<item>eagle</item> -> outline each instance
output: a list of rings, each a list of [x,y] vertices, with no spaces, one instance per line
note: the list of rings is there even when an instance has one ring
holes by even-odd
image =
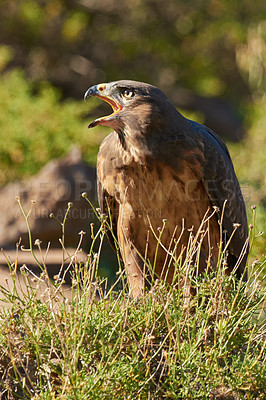
[[[226,254],[227,271],[234,271],[239,278],[246,279],[246,264],[248,249],[248,230],[245,206],[241,191],[227,147],[218,135],[206,126],[186,118],[179,112],[164,93],[156,87],[146,83],[128,80],[121,80],[94,85],[86,91],[84,99],[94,96],[103,100],[112,106],[113,111],[110,115],[99,118],[89,124],[89,128],[101,125],[114,129],[101,143],[97,159],[97,173],[98,197],[101,213],[105,214],[112,229],[109,238],[114,247],[116,242],[126,269],[130,290],[135,300],[143,295],[144,288],[150,284],[152,276],[173,284],[178,274],[178,268],[184,261],[196,264],[200,274],[210,267],[215,268],[218,262],[220,245]],[[201,250],[195,253],[195,247]]]

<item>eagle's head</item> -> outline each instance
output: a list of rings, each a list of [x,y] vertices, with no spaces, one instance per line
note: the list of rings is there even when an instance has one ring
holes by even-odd
[[[149,84],[135,81],[125,80],[99,84],[91,87],[85,92],[84,100],[91,96],[95,96],[105,101],[111,105],[113,109],[113,113],[107,116],[102,117],[95,120],[89,125],[89,128],[99,125],[105,125],[110,127],[119,133],[122,131],[129,131],[138,135],[155,135],[159,132],[161,136],[164,132],[173,131],[176,126],[177,119],[184,119],[177,111],[165,94],[156,87]]]

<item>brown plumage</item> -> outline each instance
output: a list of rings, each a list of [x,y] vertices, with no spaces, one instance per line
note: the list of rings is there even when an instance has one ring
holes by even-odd
[[[147,272],[144,260],[148,260],[153,267],[156,258],[155,276],[172,282],[176,266],[170,263],[170,256],[166,250],[175,248],[176,257],[184,253],[192,230],[197,242],[202,242],[199,263],[200,272],[204,270],[209,262],[214,268],[218,258],[218,245],[222,232],[223,246],[227,243],[234,230],[228,249],[227,263],[229,272],[237,265],[236,273],[239,277],[244,273],[248,246],[242,251],[248,237],[246,214],[244,202],[227,147],[217,135],[205,126],[185,118],[177,111],[163,92],[149,84],[132,81],[118,81],[105,84],[96,85],[87,90],[85,97],[96,96],[110,103],[114,112],[108,116],[97,119],[88,126],[105,125],[114,129],[101,144],[97,164],[98,186],[98,195],[101,211],[111,216],[113,230],[119,244],[120,252],[125,264],[132,293],[135,299],[142,294]],[[162,246],[158,245],[156,237],[161,233]],[[222,230],[218,222],[221,216],[223,209]],[[199,229],[208,233],[195,235]],[[204,216],[207,221],[201,226]],[[175,244],[182,231],[180,241]],[[208,217],[211,213],[215,214],[209,220]],[[238,228],[233,224],[241,224]],[[164,231],[157,230],[160,226]],[[213,206],[217,208],[215,212]]]

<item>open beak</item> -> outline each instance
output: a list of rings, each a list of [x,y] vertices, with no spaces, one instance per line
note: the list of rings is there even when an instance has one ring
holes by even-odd
[[[113,116],[117,113],[123,109],[122,105],[112,97],[108,96],[106,84],[98,84],[100,85],[95,85],[89,88],[86,92],[84,96],[84,102],[88,98],[92,96],[97,97],[103,100],[109,104],[110,104],[113,110],[113,113],[107,116],[102,117],[95,120],[87,126],[90,128],[100,125],[112,126]]]

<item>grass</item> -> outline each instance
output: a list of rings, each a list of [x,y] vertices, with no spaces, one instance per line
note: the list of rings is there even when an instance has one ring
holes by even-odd
[[[1,299],[10,303],[12,307],[3,309],[0,315],[1,322],[0,337],[0,388],[3,398],[12,399],[165,399],[265,399],[265,322],[263,318],[263,303],[265,299],[265,292],[260,285],[262,265],[258,268],[254,263],[250,267],[249,281],[245,283],[226,273],[226,267],[222,256],[216,271],[200,276],[193,272],[198,268],[186,262],[178,267],[183,274],[187,274],[196,295],[188,298],[180,284],[170,286],[161,281],[155,281],[151,290],[146,292],[143,298],[136,303],[129,295],[124,270],[120,268],[116,284],[108,290],[106,279],[99,277],[97,273],[101,245],[106,233],[106,219],[101,219],[101,227],[93,235],[93,240],[86,264],[77,263],[77,257],[82,241],[82,237],[75,253],[70,258],[63,247],[66,267],[73,268],[70,300],[63,293],[64,271],[51,282],[46,270],[44,253],[38,241],[34,245],[30,230],[30,249],[43,271],[39,278],[35,276],[24,266],[20,271],[25,284],[25,290],[21,291],[17,283],[17,261],[9,265],[14,287],[7,290],[1,287]],[[100,237],[100,248],[94,249],[96,237]],[[62,223],[63,236],[67,213]],[[31,216],[23,211],[27,222]]]

